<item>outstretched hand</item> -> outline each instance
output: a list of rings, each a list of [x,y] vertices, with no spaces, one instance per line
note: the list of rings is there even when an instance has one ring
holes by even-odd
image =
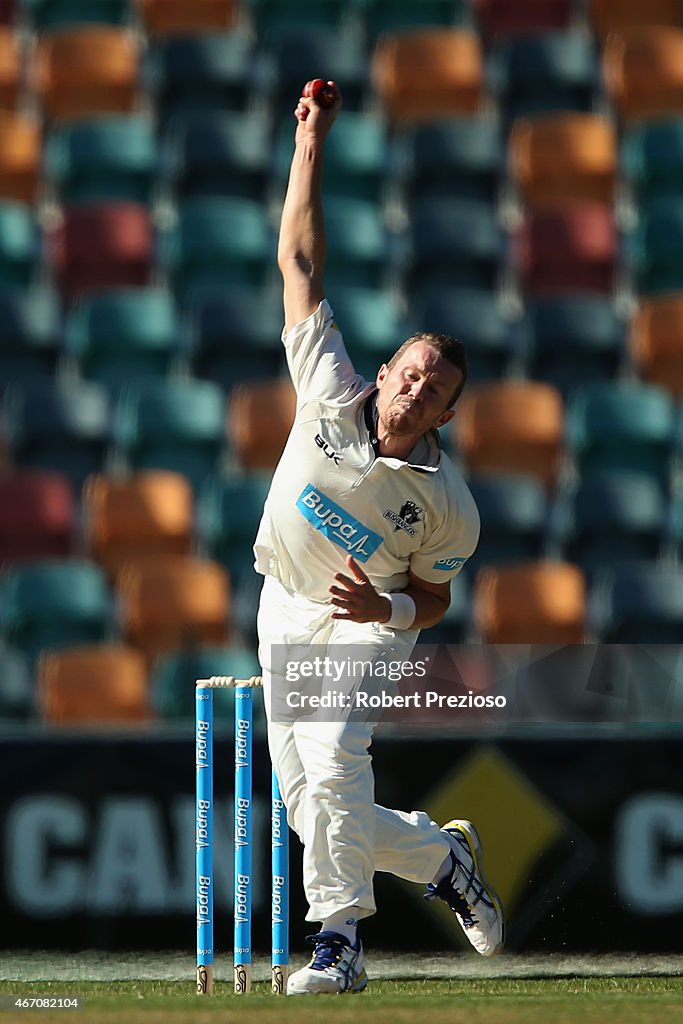
[[[294,113],[297,120],[296,138],[297,142],[306,140],[315,141],[324,139],[329,131],[342,105],[341,94],[336,84],[330,80],[325,85],[334,98],[331,106],[322,106],[310,95],[305,94],[310,93],[313,79],[305,84]]]
[[[334,577],[339,586],[329,586],[329,592],[332,596],[330,603],[342,611],[332,613],[332,618],[362,623],[367,622],[387,622],[391,616],[391,605],[388,598],[382,596],[374,587],[365,573],[353,557],[349,555],[346,559],[346,564],[352,576],[348,576],[342,573],[336,573]]]

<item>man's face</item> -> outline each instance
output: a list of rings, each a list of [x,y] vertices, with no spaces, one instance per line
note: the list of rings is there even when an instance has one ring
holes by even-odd
[[[397,436],[419,436],[432,427],[440,427],[450,420],[454,414],[447,406],[461,379],[461,372],[426,342],[417,341],[408,347],[396,363],[390,369],[385,363],[379,370],[376,381],[378,389],[377,408],[380,421],[386,431]]]

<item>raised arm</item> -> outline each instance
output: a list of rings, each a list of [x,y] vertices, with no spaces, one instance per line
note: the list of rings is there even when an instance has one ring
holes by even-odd
[[[333,82],[327,83],[332,106],[323,108],[310,94],[312,83],[308,82],[295,111],[296,120],[295,147],[281,219],[278,248],[278,265],[283,276],[285,324],[287,330],[313,313],[324,296],[324,271],[326,248],[322,202],[322,177],[324,141],[341,106],[339,90]]]

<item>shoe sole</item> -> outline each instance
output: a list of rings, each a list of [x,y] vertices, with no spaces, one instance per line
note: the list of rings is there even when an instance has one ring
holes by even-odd
[[[505,941],[505,919],[502,903],[496,892],[487,880],[482,868],[481,861],[483,854],[481,841],[474,825],[469,821],[462,819],[454,819],[442,826],[443,830],[456,830],[464,836],[474,863],[476,872],[486,893],[492,901],[501,921],[501,940],[491,951],[485,954],[479,954],[488,957],[496,956],[503,950]]]

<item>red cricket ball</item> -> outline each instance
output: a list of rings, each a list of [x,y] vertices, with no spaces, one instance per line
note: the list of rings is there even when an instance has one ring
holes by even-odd
[[[312,97],[320,108],[329,109],[334,105],[335,99],[335,91],[322,79],[316,79],[306,86],[305,95]]]

